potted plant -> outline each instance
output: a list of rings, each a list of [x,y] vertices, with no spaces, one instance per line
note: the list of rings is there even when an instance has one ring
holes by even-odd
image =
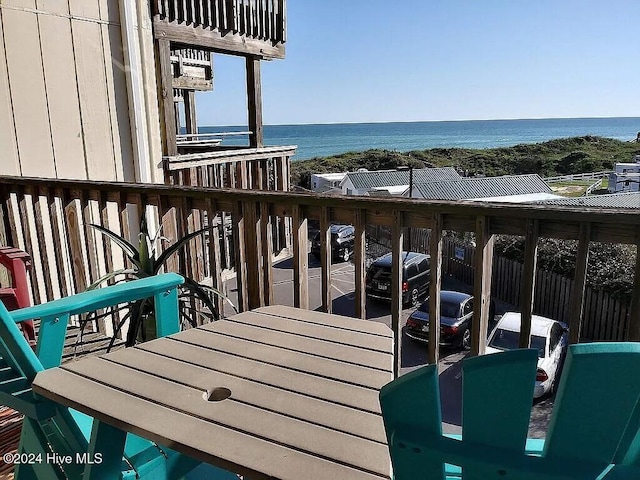
[[[87,225],[106,236],[123,250],[132,267],[109,272],[89,286],[88,290],[94,289],[106,282],[121,276],[117,283],[146,277],[159,274],[165,267],[168,259],[187,245],[189,241],[210,229],[211,227],[204,228],[186,235],[167,248],[158,256],[161,226],[153,237],[149,234],[146,220],[143,216],[136,246],[114,232],[99,225],[93,224]],[[153,298],[148,298],[129,303],[121,307],[115,306],[100,314],[96,312],[81,321],[81,333],[87,323],[113,314],[117,311],[126,311],[119,320],[108,348],[112,348],[118,334],[129,320],[129,325],[125,341],[125,346],[132,346],[139,342],[155,338],[156,331]],[[190,278],[185,276],[185,283],[180,287],[178,296],[180,321],[182,326],[196,326],[198,315],[209,321],[218,320],[221,314],[212,300],[214,295],[222,297],[237,312],[236,308],[226,295],[215,288],[201,284]],[[204,308],[195,308],[199,302]]]

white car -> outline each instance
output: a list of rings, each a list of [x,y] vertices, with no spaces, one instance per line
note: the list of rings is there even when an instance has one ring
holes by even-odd
[[[539,350],[538,366],[534,391],[534,398],[539,398],[550,392],[554,392],[559,381],[562,368],[568,345],[567,330],[566,324],[541,316],[533,315],[531,329],[531,347]],[[507,312],[499,321],[489,337],[486,353],[494,353],[518,348],[521,317],[521,313]]]

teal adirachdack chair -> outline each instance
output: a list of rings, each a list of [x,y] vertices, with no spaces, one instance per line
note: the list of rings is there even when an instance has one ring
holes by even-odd
[[[93,418],[33,394],[31,384],[37,373],[44,369],[60,366],[69,316],[93,311],[113,305],[150,297],[155,299],[156,323],[158,337],[179,332],[177,289],[185,280],[177,274],[165,274],[82,293],[45,304],[8,312],[0,302],[0,403],[25,414],[18,453],[40,454],[42,459],[49,453],[76,458],[76,453],[87,453],[93,427],[98,424]],[[135,435],[128,433],[125,444],[121,479],[151,479],[180,478],[198,466],[200,462]],[[31,465],[16,465],[16,480],[28,479],[83,478],[85,465],[73,462],[57,466],[42,460]],[[41,318],[37,347],[34,353],[16,323],[35,318]],[[220,470],[220,478],[235,478],[235,476]]]
[[[395,480],[442,479],[486,480],[575,479],[640,479],[640,343],[592,343],[570,345],[545,440],[527,440],[538,354],[536,349],[517,350],[465,359],[463,366],[462,436],[443,435],[437,366],[432,365],[421,368],[395,380],[381,389],[380,398]]]

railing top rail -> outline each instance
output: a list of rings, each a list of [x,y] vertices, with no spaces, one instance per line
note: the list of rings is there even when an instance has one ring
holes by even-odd
[[[235,202],[259,202],[271,204],[287,209],[294,205],[309,209],[314,214],[324,206],[339,211],[365,210],[374,218],[383,218],[399,211],[408,216],[408,224],[416,223],[415,218],[430,220],[435,214],[446,215],[465,223],[474,222],[477,217],[516,220],[537,219],[554,223],[554,228],[561,229],[562,225],[585,223],[600,224],[601,230],[610,229],[612,241],[623,243],[622,239],[634,244],[637,240],[640,223],[640,215],[630,214],[627,208],[580,208],[552,205],[546,205],[481,203],[470,201],[436,201],[420,199],[341,196],[325,196],[317,194],[258,190],[216,189],[201,187],[78,180],[57,180],[27,177],[0,176],[0,188],[9,193],[16,187],[30,187],[42,190],[59,189],[94,191],[129,196],[152,196],[187,197],[196,200],[215,200],[221,208],[227,208]],[[498,228],[511,232],[520,225],[502,223]],[[603,239],[608,236],[602,232]]]
[[[233,136],[245,135],[249,135],[253,133],[252,131],[241,131],[239,132],[222,132],[200,133],[191,133],[178,135],[175,137],[179,140],[189,138],[216,137]]]
[[[247,147],[222,147],[218,150],[200,153],[185,154],[174,156],[166,156],[162,158],[168,165],[168,170],[174,170],[194,167],[202,165],[204,161],[219,161],[230,162],[241,161],[247,159],[255,159],[259,157],[292,156],[296,153],[297,146],[292,146],[275,146],[255,148]]]

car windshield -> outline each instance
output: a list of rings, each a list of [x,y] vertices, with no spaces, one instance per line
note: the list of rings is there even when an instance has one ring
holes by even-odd
[[[512,331],[498,328],[495,333],[489,344],[490,347],[502,350],[510,350],[519,348],[519,332]],[[540,359],[545,357],[546,338],[541,336],[531,335],[531,348],[538,349],[538,355]]]
[[[441,302],[440,313],[441,317],[457,318],[459,311],[460,307],[458,303]],[[426,313],[429,313],[429,301],[427,300],[419,307],[419,311]]]

